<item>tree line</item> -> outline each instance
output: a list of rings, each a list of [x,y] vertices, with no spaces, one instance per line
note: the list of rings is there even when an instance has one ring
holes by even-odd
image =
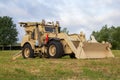
[[[11,17],[7,16],[2,16],[4,17],[0,17],[0,46],[3,46],[4,49],[4,46],[9,45],[11,45],[17,42],[17,37],[18,33],[16,28],[16,24],[14,24],[13,19]]]
[[[93,35],[95,36],[96,40],[100,42],[104,41],[109,42],[112,44],[112,49],[120,49],[120,26],[116,26],[118,27],[114,26],[108,27],[108,25],[105,25],[105,27],[104,25],[100,31],[93,31],[92,34]]]
[[[2,16],[4,17],[0,17],[0,46],[11,45],[17,42],[17,38],[18,34],[16,27],[16,24],[14,23],[12,18],[8,16]],[[100,31],[94,31],[93,30],[92,35],[94,35],[97,40],[97,41],[101,42],[103,41],[110,42],[112,45],[112,49],[120,49],[120,26],[115,27],[115,26],[108,27],[106,24],[105,27],[104,25]],[[64,28],[60,31],[63,32],[64,32],[68,34],[70,32],[66,29],[68,28]]]

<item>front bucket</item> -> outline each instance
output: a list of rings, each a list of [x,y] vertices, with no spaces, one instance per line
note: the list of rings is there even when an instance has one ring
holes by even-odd
[[[110,57],[114,57],[114,56],[111,51],[109,47],[109,44],[105,43],[106,44],[98,43],[92,43],[87,42],[83,43],[83,51],[86,56],[86,58],[103,58]]]

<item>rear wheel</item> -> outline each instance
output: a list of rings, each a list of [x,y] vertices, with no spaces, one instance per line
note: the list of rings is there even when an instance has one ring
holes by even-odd
[[[62,44],[58,41],[51,41],[48,45],[47,53],[49,58],[59,58],[63,56],[63,49]]]
[[[26,44],[23,46],[22,53],[23,58],[34,58],[35,56],[34,57],[34,52],[32,48],[29,44]]]

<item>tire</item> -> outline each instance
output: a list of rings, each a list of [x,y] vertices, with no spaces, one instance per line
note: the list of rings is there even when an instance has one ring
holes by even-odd
[[[61,58],[62,57],[64,53],[62,44],[58,41],[54,41],[56,40],[52,41],[48,44],[47,52],[48,58]]]
[[[74,53],[73,53],[69,55],[71,57],[69,58],[75,59],[76,58]]]
[[[26,44],[23,46],[22,53],[23,58],[27,59],[28,58],[35,58],[33,49],[32,49],[31,45],[27,44]]]

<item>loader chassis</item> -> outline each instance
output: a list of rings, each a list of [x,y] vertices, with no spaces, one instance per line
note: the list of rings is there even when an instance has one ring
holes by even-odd
[[[58,20],[56,23],[52,22],[47,22],[47,23],[43,20],[40,22],[20,22],[20,24],[23,28],[24,27],[26,33],[21,43],[22,50],[22,54],[23,58],[35,58],[37,56],[41,57],[54,58],[60,58],[65,55],[70,55],[71,58],[85,59],[86,58],[101,58],[110,57],[114,57],[110,49],[110,44],[108,43],[101,43],[97,42],[93,36],[91,37],[94,38],[89,41],[86,40],[85,36],[82,32],[79,34],[68,34],[60,32],[60,26]],[[96,47],[95,49],[93,48]]]

